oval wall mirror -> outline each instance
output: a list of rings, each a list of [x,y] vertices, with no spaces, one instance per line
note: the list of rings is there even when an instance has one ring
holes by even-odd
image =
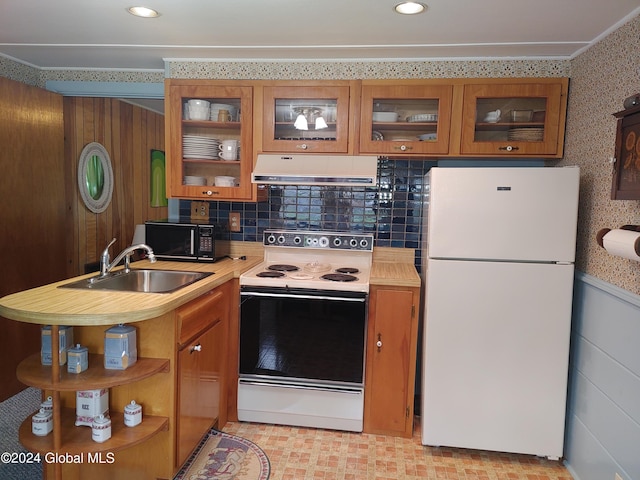
[[[106,210],[111,200],[113,191],[113,172],[110,157],[104,146],[97,142],[93,142],[86,145],[83,149],[80,155],[78,167],[78,185],[81,196],[87,208],[94,213],[100,213]]]

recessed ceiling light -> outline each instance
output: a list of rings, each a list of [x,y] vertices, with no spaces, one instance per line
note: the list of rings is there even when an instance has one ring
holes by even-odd
[[[160,15],[158,11],[146,7],[140,6],[132,6],[126,10],[133,15],[146,18],[154,18]]]
[[[411,1],[407,1],[396,5],[393,9],[398,13],[408,15],[418,14],[423,12],[426,10],[427,6],[421,3]]]

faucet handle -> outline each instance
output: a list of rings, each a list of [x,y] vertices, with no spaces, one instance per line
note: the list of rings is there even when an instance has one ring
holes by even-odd
[[[109,258],[109,248],[116,242],[116,238],[113,238],[110,242],[106,247],[102,253],[102,257],[105,258]]]
[[[102,252],[100,260],[100,271],[102,275],[105,275],[110,260],[109,249],[116,241],[116,240],[115,236]]]

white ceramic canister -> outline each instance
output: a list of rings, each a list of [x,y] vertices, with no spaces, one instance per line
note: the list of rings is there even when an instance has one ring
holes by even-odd
[[[42,407],[32,418],[32,434],[39,436],[45,436],[49,434],[53,428],[52,413],[47,411]]]
[[[129,427],[134,427],[142,422],[142,409],[141,405],[137,404],[135,400],[132,400],[131,403],[124,408],[124,424]]]
[[[105,416],[101,414],[94,418],[92,425],[92,440],[96,442],[101,443],[111,438],[111,422],[110,418]]]
[[[44,411],[52,414],[53,406],[52,397],[48,395],[48,398],[40,404],[40,409],[43,409]]]

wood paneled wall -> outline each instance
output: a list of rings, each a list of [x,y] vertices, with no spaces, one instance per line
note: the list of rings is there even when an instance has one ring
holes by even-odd
[[[135,225],[150,219],[167,218],[167,207],[150,207],[150,153],[152,149],[164,150],[164,116],[115,99],[98,98],[64,97],[65,158],[67,159],[65,176],[70,197],[68,221],[69,241],[73,244],[68,261],[68,275],[72,276],[84,273],[85,264],[98,261],[102,251],[112,238],[116,238],[116,242],[111,248],[111,259],[132,242]],[[112,201],[106,211],[97,215],[86,208],[78,191],[77,178],[77,165],[80,154],[85,145],[94,141],[101,143],[110,154],[114,175],[114,187]]]
[[[115,99],[66,97],[0,77],[0,194],[0,223],[2,227],[0,238],[0,296],[12,293],[84,273],[85,264],[97,261],[101,252],[112,238],[118,239],[111,250],[112,258],[131,242],[136,224],[167,216],[167,207],[150,207],[150,149],[164,150],[164,116]],[[77,182],[77,170],[79,155],[86,144],[95,141],[102,143],[110,154],[115,178],[112,202],[105,212],[95,215],[85,207],[79,194]],[[40,331],[38,326],[0,318],[0,402],[25,388],[14,376],[17,365],[23,358],[40,350]]]
[[[66,249],[68,240],[65,227],[66,215],[63,120],[63,101],[60,95],[0,77],[0,186],[1,199],[0,208],[0,296],[64,279],[66,274]],[[17,381],[14,371],[21,359],[40,350],[40,331],[38,326],[0,318],[0,401],[23,389],[24,385]]]

